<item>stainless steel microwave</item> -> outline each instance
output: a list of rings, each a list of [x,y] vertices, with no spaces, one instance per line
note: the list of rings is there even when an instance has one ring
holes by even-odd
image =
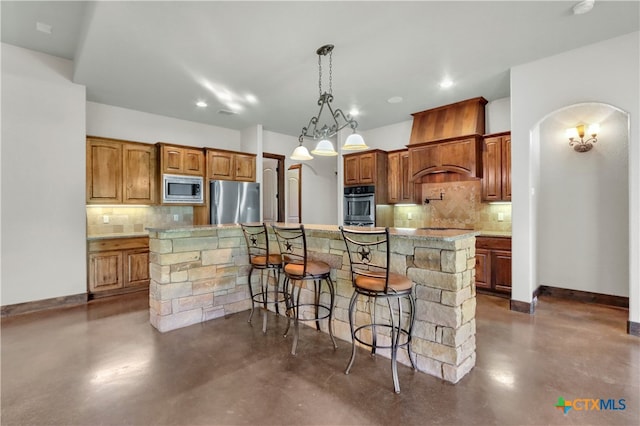
[[[165,203],[200,204],[204,202],[203,178],[198,176],[189,176],[179,175],[163,174],[163,187],[162,202]]]

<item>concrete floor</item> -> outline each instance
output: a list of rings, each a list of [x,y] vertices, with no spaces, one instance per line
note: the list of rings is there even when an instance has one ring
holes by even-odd
[[[640,413],[640,339],[625,334],[627,310],[541,297],[535,316],[508,311],[508,300],[479,294],[477,314],[477,366],[456,386],[400,366],[401,395],[394,395],[388,359],[370,357],[362,350],[349,376],[342,374],[350,354],[350,343],[338,340],[339,348],[334,352],[327,336],[303,326],[297,357],[290,356],[290,338],[283,339],[284,317],[270,316],[267,336],[262,334],[259,314],[253,326],[247,325],[247,312],[162,334],[151,327],[148,321],[148,296],[144,294],[93,301],[89,305],[2,319],[1,424],[97,425],[131,424],[140,425],[263,424],[422,424],[638,424]],[[625,399],[626,410],[570,411],[565,415],[554,406],[559,398]]]

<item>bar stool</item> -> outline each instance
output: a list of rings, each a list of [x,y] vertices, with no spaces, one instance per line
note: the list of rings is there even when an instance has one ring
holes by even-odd
[[[280,289],[280,274],[282,267],[282,261],[279,253],[271,253],[269,246],[269,240],[266,226],[263,222],[262,224],[241,224],[247,247],[251,267],[249,272],[248,283],[252,306],[248,322],[251,323],[255,308],[256,303],[262,304],[263,308],[263,333],[266,333],[267,319],[267,307],[268,303],[274,304],[275,312],[279,315],[279,304],[284,302],[286,307],[288,304],[288,292],[284,286]],[[260,270],[260,289],[254,292],[251,279],[254,269]],[[269,300],[269,283],[272,272],[275,283],[273,290],[273,298]],[[266,270],[267,276],[265,281],[264,274]]]
[[[414,371],[416,367],[411,352],[411,340],[415,314],[415,302],[413,294],[413,282],[406,276],[389,271],[390,259],[389,234],[388,228],[375,228],[371,230],[347,230],[341,226],[340,229],[346,245],[351,267],[351,274],[354,291],[349,304],[349,321],[352,340],[352,354],[345,372],[348,375],[356,357],[356,341],[371,349],[371,355],[375,355],[377,349],[389,349],[391,354],[391,363],[394,389],[396,393],[400,392],[397,370],[397,354],[399,348],[405,347]],[[368,297],[370,316],[370,322],[356,327],[355,320],[358,296]],[[386,301],[388,315],[375,315],[379,299]],[[380,331],[389,337],[387,341],[378,341]],[[403,300],[408,301],[408,312],[403,313]]]
[[[337,346],[333,334],[332,318],[335,301],[335,289],[330,276],[330,265],[321,261],[310,260],[308,256],[306,236],[304,226],[300,224],[295,226],[282,226],[272,225],[280,250],[285,278],[285,288],[291,288],[290,292],[288,310],[289,321],[284,336],[287,336],[292,320],[294,324],[294,337],[290,354],[295,355],[299,336],[299,321],[315,321],[317,330],[320,331],[320,320],[328,318],[328,332],[335,350]],[[302,289],[307,281],[313,281],[313,301],[301,300]],[[327,293],[322,291],[322,282],[326,283],[329,301],[322,300],[322,295]]]

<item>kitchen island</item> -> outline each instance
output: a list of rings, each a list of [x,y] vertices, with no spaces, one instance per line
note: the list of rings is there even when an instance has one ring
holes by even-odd
[[[476,304],[474,280],[475,268],[475,237],[479,232],[460,230],[423,230],[391,228],[391,271],[407,275],[415,284],[416,314],[413,336],[413,348],[418,370],[453,383],[457,382],[475,366],[475,312]],[[251,305],[248,288],[249,261],[242,231],[238,225],[213,225],[172,228],[149,228],[150,268],[150,323],[162,333],[249,309]],[[349,259],[338,227],[334,225],[305,225],[310,258],[327,262],[332,268],[331,275],[336,285],[336,302],[334,318],[334,335],[343,340],[351,342],[348,318],[348,306],[352,291]],[[406,353],[398,361],[408,364]]]

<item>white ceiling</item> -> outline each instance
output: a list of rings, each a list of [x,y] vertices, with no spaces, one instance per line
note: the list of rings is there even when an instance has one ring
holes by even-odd
[[[576,1],[410,1],[243,2],[202,1],[194,2],[106,1],[92,2],[1,2],[1,34],[3,42],[74,60],[74,81],[87,87],[87,100],[235,129],[261,124],[265,129],[295,136],[317,111],[318,86],[317,47],[333,43],[333,81],[334,107],[360,109],[359,129],[365,130],[410,119],[411,113],[479,96],[492,100],[509,96],[509,71],[511,67],[640,29],[639,1],[597,1],[591,13],[573,16],[572,8]],[[218,110],[230,110],[229,99],[242,109],[237,115],[223,115]],[[36,31],[36,21],[53,26],[51,35]],[[599,58],[586,58],[575,66],[576,73]],[[438,87],[445,76],[456,83],[447,90]],[[401,96],[405,101],[391,105],[386,99]],[[199,99],[209,102],[206,109],[194,106]],[[245,100],[248,93],[258,99],[254,104]],[[328,61],[322,61],[326,76]]]

